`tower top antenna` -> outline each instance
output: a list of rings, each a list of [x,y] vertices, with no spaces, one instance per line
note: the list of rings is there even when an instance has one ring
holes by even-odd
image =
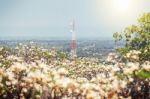
[[[75,29],[75,20],[73,19],[70,24],[71,30],[74,31]]]

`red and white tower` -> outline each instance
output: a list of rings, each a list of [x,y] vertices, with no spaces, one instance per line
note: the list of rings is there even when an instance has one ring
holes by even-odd
[[[75,33],[75,21],[73,20],[70,25],[70,33],[72,34],[71,45],[71,57],[76,57],[77,56],[76,51],[77,47]]]

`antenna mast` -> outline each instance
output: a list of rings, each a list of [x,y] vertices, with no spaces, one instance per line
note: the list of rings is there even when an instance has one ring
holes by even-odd
[[[76,51],[77,47],[75,33],[75,21],[73,20],[70,25],[71,29],[70,27],[70,33],[72,34],[71,45],[71,56],[72,58],[77,57]]]

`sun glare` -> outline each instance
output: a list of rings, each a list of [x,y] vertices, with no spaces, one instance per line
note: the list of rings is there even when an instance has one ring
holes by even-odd
[[[112,0],[112,5],[114,9],[114,10],[122,12],[128,11],[130,7],[131,1],[132,0]]]

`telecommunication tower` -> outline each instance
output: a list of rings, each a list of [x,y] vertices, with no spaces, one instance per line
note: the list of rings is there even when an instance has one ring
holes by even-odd
[[[70,25],[70,33],[72,34],[71,45],[71,56],[72,58],[77,57],[76,51],[77,49],[76,39],[75,34],[75,21],[73,20]]]

